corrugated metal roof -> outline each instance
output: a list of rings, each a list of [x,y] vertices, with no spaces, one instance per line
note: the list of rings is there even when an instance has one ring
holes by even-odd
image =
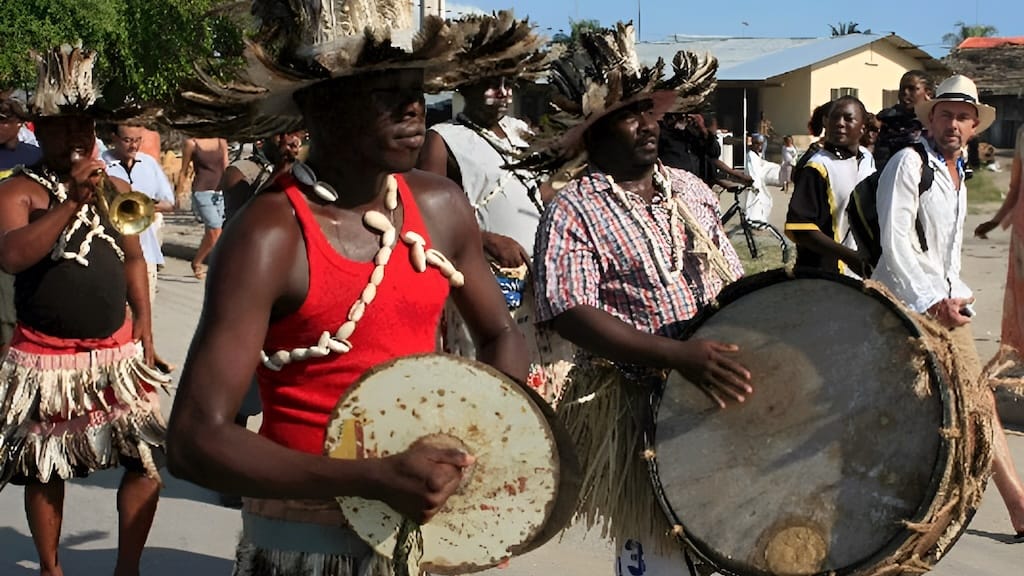
[[[763,55],[775,53],[816,41],[816,38],[769,38],[723,37],[675,35],[663,41],[638,43],[636,49],[641,62],[651,66],[660,56],[669,64],[680,49],[699,53],[709,52],[718,58],[720,70],[748,62]]]
[[[861,48],[881,38],[880,36],[863,34],[851,34],[837,37],[822,38],[779,52],[762,56],[742,64],[719,70],[719,80],[741,80],[762,81],[813,65],[848,52]]]
[[[1024,37],[972,37],[964,40],[956,49],[978,49],[995,48],[1007,45],[1024,45]]]
[[[944,70],[942,63],[897,35],[851,34],[843,36],[819,38],[740,38],[681,36],[671,37],[669,41],[641,43],[637,45],[638,56],[644,64],[653,64],[659,56],[669,62],[678,50],[688,50],[698,52],[708,51],[719,59],[718,80],[723,81],[762,81],[806,67],[863,47],[876,41],[885,39],[904,49],[912,50],[912,56],[922,61],[926,69]]]

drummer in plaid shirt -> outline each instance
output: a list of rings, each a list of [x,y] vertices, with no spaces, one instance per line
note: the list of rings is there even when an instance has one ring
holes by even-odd
[[[671,197],[665,198],[656,192],[649,200],[636,192],[624,190],[627,204],[623,204],[613,189],[612,180],[595,166],[567,185],[544,215],[539,237],[542,247],[537,253],[545,258],[537,260],[537,287],[544,290],[538,301],[539,315],[544,321],[553,319],[575,307],[585,306],[602,311],[646,333],[678,338],[683,320],[690,319],[720,291],[724,284],[720,276],[711,272],[706,255],[693,251],[693,243],[682,222],[670,223],[670,201],[678,201],[688,207],[697,223],[720,249],[731,276],[737,279],[742,273],[742,264],[727,239],[720,222],[718,198],[699,178],[685,171],[657,164],[652,166],[670,183]],[[665,281],[657,271],[672,260],[674,234],[683,246],[680,268]],[[647,225],[639,223],[634,215],[642,215]],[[657,234],[648,236],[652,228]]]
[[[666,82],[669,87],[658,89],[661,69],[632,70],[623,65],[634,60],[630,54],[614,57],[575,53],[553,68],[553,75],[584,60],[578,71],[591,83],[578,94],[562,93],[562,101],[575,98],[582,118],[548,153],[555,157],[545,166],[562,180],[568,166],[579,166],[542,215],[535,245],[535,279],[538,322],[547,324],[580,349],[557,410],[577,446],[585,477],[578,517],[591,526],[601,523],[619,550],[615,573],[632,576],[678,575],[683,567],[683,551],[669,535],[671,527],[656,504],[643,454],[643,435],[650,418],[650,398],[670,370],[678,370],[720,406],[743,401],[753,390],[749,371],[736,360],[737,345],[700,339],[679,340],[684,323],[715,298],[724,285],[741,276],[742,266],[721,225],[717,198],[697,176],[661,165],[657,156],[660,115],[685,100],[694,107],[707,92],[692,96],[677,93],[678,86],[713,86],[714,62],[698,61],[690,68],[712,72],[707,76]],[[579,50],[618,48],[627,52],[632,44],[630,27],[621,25],[617,30],[592,32],[607,37],[581,43]],[[611,77],[623,78],[627,92],[608,90],[609,98],[622,97],[616,102],[596,102],[583,95],[605,93],[600,85]],[[552,83],[564,92],[577,84],[556,78]],[[585,157],[568,158],[576,150],[585,150]]]

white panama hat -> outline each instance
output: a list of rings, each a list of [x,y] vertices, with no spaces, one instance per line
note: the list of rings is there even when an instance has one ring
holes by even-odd
[[[918,103],[915,107],[915,112],[919,120],[927,124],[931,112],[934,106],[941,102],[965,102],[973,105],[977,110],[979,121],[976,132],[980,133],[989,127],[994,121],[996,117],[996,109],[979,101],[976,85],[971,79],[957,73],[943,81],[936,89],[936,96],[932,99]]]

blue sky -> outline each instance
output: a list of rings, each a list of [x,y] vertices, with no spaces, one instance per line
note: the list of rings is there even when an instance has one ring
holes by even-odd
[[[596,19],[607,26],[618,20],[637,20],[639,4],[639,31],[641,40],[650,41],[662,39],[671,34],[753,36],[821,36],[830,34],[829,24],[852,21],[875,33],[894,32],[937,56],[943,56],[947,51],[941,44],[943,34],[952,31],[957,20],[996,26],[1000,36],[1024,36],[1024,0],[853,0],[849,1],[821,0],[756,1],[748,0],[695,1],[691,0],[459,0],[455,2],[448,0],[447,8],[458,10],[471,6],[487,11],[512,7],[518,17],[528,16],[549,34],[568,28],[570,19]]]

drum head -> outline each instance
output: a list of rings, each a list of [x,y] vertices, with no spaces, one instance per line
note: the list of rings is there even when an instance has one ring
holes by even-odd
[[[325,451],[334,458],[383,457],[399,453],[426,436],[433,442],[463,448],[477,459],[467,472],[463,485],[431,521],[421,527],[423,552],[418,569],[438,574],[461,574],[485,569],[542,545],[566,526],[574,513],[580,483],[579,466],[567,434],[556,422],[553,411],[533,392],[486,365],[453,356],[429,354],[402,358],[372,369],[342,397],[328,426]],[[347,497],[338,499],[343,512],[355,532],[383,556],[392,557],[402,517],[383,502]]]
[[[868,566],[896,548],[907,534],[904,522],[919,518],[932,502],[946,466],[947,446],[940,433],[948,416],[945,395],[932,355],[925,349],[915,325],[889,300],[851,280],[800,273],[794,280],[781,273],[765,273],[734,284],[720,296],[721,309],[701,315],[691,326],[692,337],[739,344],[737,358],[752,374],[753,394],[744,402],[720,411],[699,389],[676,372],[669,378],[657,408],[652,473],[669,521],[682,527],[685,540],[723,572],[740,575],[846,573]]]

